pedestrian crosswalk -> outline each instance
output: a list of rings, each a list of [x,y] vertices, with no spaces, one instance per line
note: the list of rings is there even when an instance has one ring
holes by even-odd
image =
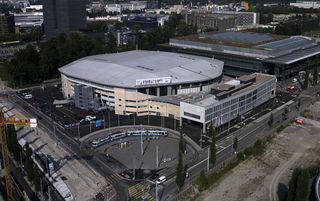
[[[107,176],[106,179],[110,184],[112,184],[116,183],[121,180],[122,180],[122,177],[118,174],[114,174]]]
[[[155,201],[155,199],[149,192],[149,191],[148,187],[142,184],[143,183],[138,183],[128,188],[128,191],[130,196],[133,200],[137,200],[141,198],[142,200]]]

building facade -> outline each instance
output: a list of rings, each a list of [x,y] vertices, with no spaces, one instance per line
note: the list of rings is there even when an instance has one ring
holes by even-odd
[[[151,29],[153,28],[157,28],[158,26],[158,19],[157,17],[147,16],[135,16],[128,19],[128,27],[132,28],[132,27],[136,25],[140,27],[140,29],[145,30]]]
[[[224,16],[226,17],[220,16],[213,16],[212,14],[206,13],[186,13],[185,16],[185,20],[188,25],[196,26],[199,28],[208,28],[215,29],[218,31],[225,31],[234,27],[235,20],[233,16]]]
[[[68,33],[74,31],[78,31],[86,27],[86,0],[43,0],[44,18],[45,37],[49,38],[55,37],[61,33]]]
[[[238,79],[229,81],[220,85],[217,87],[212,89],[211,93],[206,95],[201,94],[188,101],[184,101],[180,103],[180,114],[181,122],[187,120],[197,122],[203,124],[203,131],[206,131],[207,128],[212,122],[214,127],[218,127],[246,113],[256,107],[266,102],[275,97],[277,78],[274,76],[263,74],[255,73],[249,75],[243,76]]]
[[[313,8],[314,9],[319,9],[320,7],[320,1],[297,1],[294,3],[290,3],[290,6],[300,8],[309,9]]]
[[[147,0],[147,7],[145,8],[150,9],[160,9],[161,7],[161,0]]]
[[[210,12],[203,10],[191,10],[191,11],[185,14],[185,19],[187,24],[192,25],[197,25],[197,27],[204,27],[215,28],[220,31],[224,31],[228,29],[235,28],[238,26],[250,26],[259,24],[259,15],[258,13],[250,12],[242,12],[220,11],[216,11]]]
[[[201,56],[212,57],[224,61],[224,74],[232,76],[240,76],[256,72],[276,75],[278,79],[288,79],[307,69],[312,69],[317,67],[319,62],[318,58],[320,53],[320,45],[314,40],[310,38],[302,36],[297,36],[289,37],[276,35],[244,32],[222,32],[220,33],[210,33],[194,35],[183,37],[170,39],[169,44],[164,44],[159,46],[159,49],[169,51],[184,53]]]
[[[15,32],[15,26],[14,15],[10,14],[0,14],[0,34],[4,34],[13,33]]]
[[[157,113],[165,105],[157,106],[157,101],[150,101],[155,106],[149,107],[149,99],[157,97],[162,97],[204,91],[208,91],[221,80],[223,67],[223,62],[217,60],[183,54],[149,51],[131,51],[119,53],[91,56],[78,60],[59,69],[61,73],[62,89],[65,97],[72,98],[79,107],[96,111],[113,108],[117,114],[128,115],[132,114],[145,115],[152,112]],[[176,116],[176,112],[173,114],[167,116]]]

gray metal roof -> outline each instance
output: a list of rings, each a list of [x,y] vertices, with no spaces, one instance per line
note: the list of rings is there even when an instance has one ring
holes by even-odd
[[[282,35],[274,38],[271,35],[246,32],[224,32],[222,33],[208,34],[196,36],[191,36],[173,39],[170,39],[170,45],[185,48],[189,48],[208,51],[212,52],[212,54],[219,53],[241,56],[274,62],[289,64],[302,59],[306,56],[311,56],[319,54],[318,50],[320,45],[316,43],[316,41],[308,37],[302,36],[293,36],[289,38],[284,38]]]
[[[271,58],[266,61],[277,63],[279,63],[290,64],[307,58],[320,54],[320,45],[319,45],[309,48],[296,51],[286,55],[280,56],[276,58]]]
[[[238,42],[242,43],[257,44],[263,42],[269,41],[273,39],[269,34],[261,33],[240,32],[239,32],[224,32],[220,33],[217,33],[209,35],[208,33],[208,37],[219,40],[230,41]]]
[[[169,77],[172,79],[171,84],[189,83],[210,80],[222,75],[223,66],[223,62],[218,60],[202,57],[182,54],[154,51],[144,51],[136,50],[126,52],[91,56],[80,59],[65,66],[58,70],[63,74],[78,79],[107,86],[115,86],[129,88],[137,88],[136,83],[136,79],[143,79]]]

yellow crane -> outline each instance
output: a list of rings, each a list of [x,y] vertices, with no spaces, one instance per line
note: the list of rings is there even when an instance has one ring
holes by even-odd
[[[5,180],[5,184],[8,201],[15,201],[13,194],[14,183],[13,179],[10,174],[9,167],[9,156],[7,144],[6,133],[5,126],[7,125],[26,126],[34,124],[32,126],[36,125],[36,120],[33,119],[29,120],[24,119],[20,120],[18,120],[14,117],[5,118],[1,107],[0,109],[0,141],[2,154],[3,164],[3,171]]]

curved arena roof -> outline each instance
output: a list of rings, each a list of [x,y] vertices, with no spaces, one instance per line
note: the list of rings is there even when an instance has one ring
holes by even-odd
[[[136,80],[158,78],[171,77],[171,81],[170,85],[188,83],[199,82],[213,79],[219,77],[222,73],[224,63],[218,60],[202,57],[183,54],[154,51],[144,51],[137,50],[111,54],[105,54],[86,57],[73,62],[59,69],[62,74],[72,78],[107,86],[114,86],[128,88],[138,88],[142,86],[136,86]]]

